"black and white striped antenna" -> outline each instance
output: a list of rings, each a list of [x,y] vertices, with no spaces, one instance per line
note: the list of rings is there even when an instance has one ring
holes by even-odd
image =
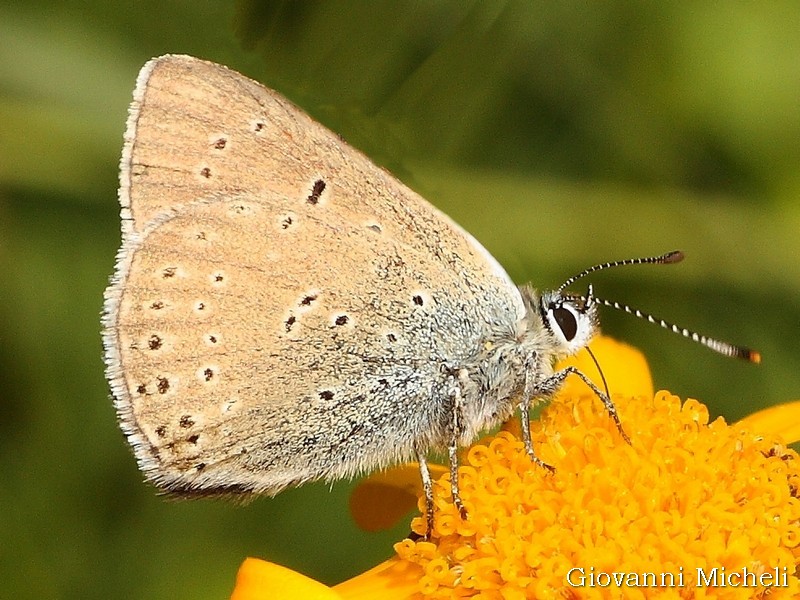
[[[727,343],[679,326],[624,304],[599,298],[593,296],[592,286],[586,296],[581,296],[588,304],[595,303],[621,311],[642,319],[678,334],[695,342],[699,343],[720,354],[731,357],[746,360],[753,363],[761,363],[761,353],[748,348]],[[592,273],[619,266],[647,264],[674,264],[683,260],[684,254],[680,251],[673,251],[659,256],[629,259],[603,263],[590,267],[567,279],[557,290],[560,294],[567,287],[576,281]]]

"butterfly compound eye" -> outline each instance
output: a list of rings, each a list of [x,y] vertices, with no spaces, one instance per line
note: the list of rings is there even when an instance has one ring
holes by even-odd
[[[566,341],[570,342],[574,339],[577,333],[578,325],[576,317],[573,311],[567,308],[563,306],[551,306],[551,311],[554,318]]]

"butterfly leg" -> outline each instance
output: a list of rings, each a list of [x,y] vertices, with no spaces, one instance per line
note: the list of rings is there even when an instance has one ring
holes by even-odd
[[[615,406],[610,398],[591,381],[587,376],[574,366],[569,366],[555,373],[546,379],[538,383],[536,387],[536,395],[540,395],[546,397],[550,397],[557,392],[568,375],[573,374],[577,375],[594,393],[603,403],[608,413],[614,422],[623,439],[630,444],[631,440],[623,428]]]
[[[519,404],[518,408],[520,417],[522,436],[526,452],[531,460],[537,465],[551,472],[555,472],[555,468],[541,460],[535,453],[533,449],[530,427],[529,408],[529,402],[527,400]]]
[[[434,508],[433,485],[427,459],[423,452],[416,451],[425,498],[426,532],[424,538],[426,540],[430,539],[434,523]]]
[[[467,519],[467,512],[460,497],[458,467],[459,467],[458,450],[458,444],[464,430],[463,421],[463,398],[460,385],[455,376],[452,376],[452,383],[450,393],[452,400],[452,411],[451,434],[448,450],[450,477],[451,493],[454,504],[458,510],[462,519]],[[465,375],[465,373],[459,373],[459,375]]]

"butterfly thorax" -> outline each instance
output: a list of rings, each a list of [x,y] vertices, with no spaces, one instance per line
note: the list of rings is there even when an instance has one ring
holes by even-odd
[[[483,340],[475,356],[463,365],[468,377],[462,377],[462,393],[464,397],[464,430],[461,442],[468,443],[482,429],[494,426],[510,417],[518,405],[523,402],[534,403],[545,398],[538,391],[547,387],[544,383],[553,375],[556,361],[573,353],[587,344],[597,329],[594,305],[577,302],[574,297],[554,292],[540,293],[528,286],[520,286],[520,292],[525,308],[524,316],[511,329],[506,326],[494,328]],[[570,330],[571,323],[562,323],[574,317],[575,333]]]

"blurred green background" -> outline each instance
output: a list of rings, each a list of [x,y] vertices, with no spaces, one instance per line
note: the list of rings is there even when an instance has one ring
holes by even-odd
[[[800,305],[800,5],[794,2],[743,3],[635,2],[576,3],[431,1],[420,2],[30,1],[0,4],[0,517],[0,598],[225,598],[241,559],[251,554],[274,560],[332,584],[385,559],[408,525],[382,535],[357,532],[347,512],[348,483],[308,486],[242,507],[215,501],[166,502],[144,485],[115,421],[103,374],[98,320],[102,296],[119,242],[117,169],[128,102],[138,69],[153,55],[185,52],[226,64],[278,90],[389,169],[471,231],[517,280],[548,288],[593,262],[684,249],[688,258],[681,266],[622,269],[595,277],[597,293],[764,353],[761,367],[731,361],[631,317],[604,311],[604,330],[641,347],[650,359],[657,386],[706,401],[714,414],[735,420],[758,408],[800,397]]]

